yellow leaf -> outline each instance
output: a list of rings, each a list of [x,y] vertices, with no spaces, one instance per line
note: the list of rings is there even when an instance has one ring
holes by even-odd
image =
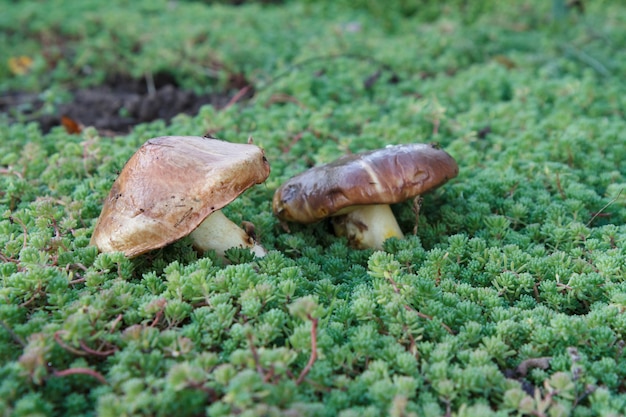
[[[31,67],[33,63],[32,57],[24,56],[19,56],[17,57],[13,57],[9,58],[8,63],[9,68],[11,72],[15,75],[22,75],[28,72]]]

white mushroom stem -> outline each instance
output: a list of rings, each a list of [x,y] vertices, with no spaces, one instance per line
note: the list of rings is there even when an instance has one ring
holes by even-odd
[[[235,247],[243,247],[248,248],[258,257],[263,257],[268,252],[262,247],[250,235],[230,220],[219,210],[213,213],[209,216],[190,234],[194,247],[201,251],[215,250],[218,256],[224,258],[226,250]]]
[[[336,235],[346,237],[351,245],[357,248],[367,248],[382,249],[383,242],[392,237],[403,238],[404,236],[389,205],[382,204],[361,206],[346,214],[333,217],[332,221]]]

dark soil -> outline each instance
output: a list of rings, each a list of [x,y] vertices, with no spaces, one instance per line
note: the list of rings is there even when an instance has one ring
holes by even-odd
[[[180,90],[173,77],[166,74],[156,74],[151,83],[144,79],[137,80],[119,76],[111,78],[105,85],[71,91],[73,97],[72,101],[58,106],[54,114],[39,114],[43,103],[37,94],[16,92],[0,95],[0,113],[8,113],[10,121],[17,121],[16,112],[20,113],[19,119],[37,122],[45,134],[56,126],[64,126],[69,130],[93,125],[101,134],[124,134],[130,132],[135,125],[159,119],[169,122],[172,117],[182,113],[191,115],[196,114],[202,105],[211,105],[221,108],[228,104],[237,92],[229,92],[206,95],[197,95],[192,92]]]

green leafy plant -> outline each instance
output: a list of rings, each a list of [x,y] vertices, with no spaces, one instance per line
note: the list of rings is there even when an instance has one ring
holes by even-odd
[[[255,95],[221,109],[205,106],[195,115],[136,126],[129,135],[107,137],[92,127],[74,135],[58,127],[44,135],[36,124],[0,120],[0,415],[120,415],[501,416],[621,415],[626,405],[624,343],[626,332],[626,151],[624,51],[626,8],[614,2],[585,2],[584,13],[569,11],[556,19],[546,1],[463,4],[452,0],[441,9],[426,1],[424,10],[401,2],[381,15],[373,2],[287,2],[279,7],[254,3],[236,7],[190,2],[86,2],[73,6],[71,14],[59,3],[7,2],[0,17],[1,63],[19,54],[34,57],[30,71],[20,75],[0,67],[0,91],[27,89],[44,93],[51,105],[65,99],[66,86],[96,84],[115,71],[138,77],[161,70],[175,75],[181,86],[204,92],[227,86],[229,74],[240,73],[255,86]],[[186,239],[131,260],[118,253],[101,254],[88,243],[103,201],[123,163],[149,138],[164,135],[201,135],[208,131],[225,140],[244,143],[250,135],[264,150],[273,170],[266,183],[248,191],[223,210],[232,220],[251,222],[268,255],[260,259],[241,249],[228,250],[225,262],[213,253],[197,254]],[[459,161],[460,176],[423,198],[418,214],[410,202],[392,207],[407,238],[386,240],[383,251],[353,250],[324,224],[282,226],[271,212],[273,191],[290,176],[343,154],[399,143],[436,141]]]

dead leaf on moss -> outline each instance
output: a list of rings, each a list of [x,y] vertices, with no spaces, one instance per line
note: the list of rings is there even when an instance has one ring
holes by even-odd
[[[493,57],[493,60],[502,66],[509,70],[514,68],[517,66],[515,62],[513,60],[506,56],[502,55],[497,55]]]
[[[61,116],[61,122],[68,134],[77,134],[81,133],[82,129],[80,123],[69,117],[64,115],[65,116]]]
[[[33,63],[33,59],[27,56],[19,56],[17,57],[12,57],[8,59],[8,65],[10,70],[12,74],[17,75],[23,75],[27,73],[31,68]]]

